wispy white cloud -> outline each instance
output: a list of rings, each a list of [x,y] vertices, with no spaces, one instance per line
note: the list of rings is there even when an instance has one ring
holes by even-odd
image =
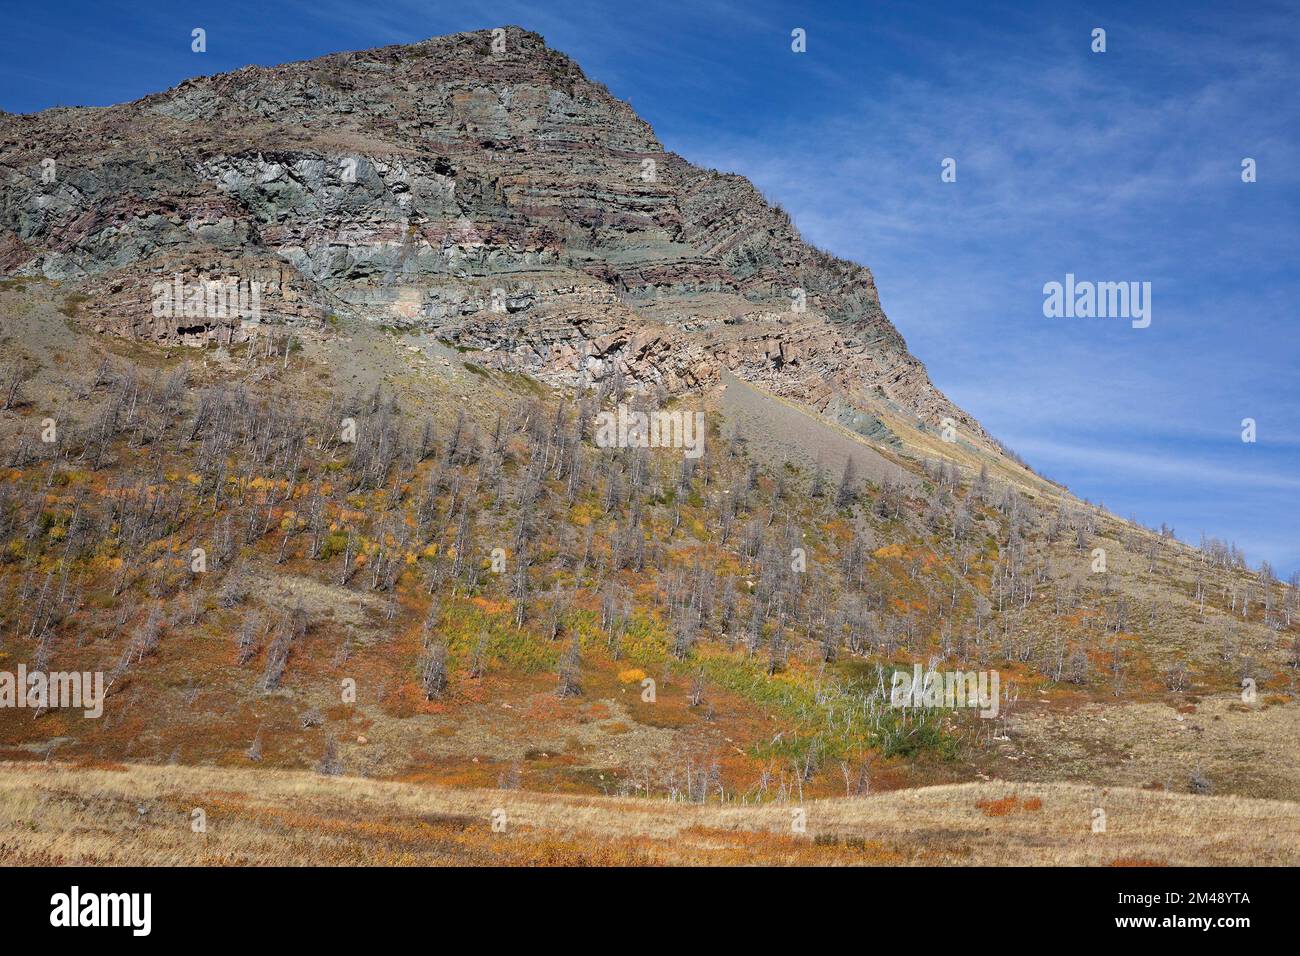
[[[1300,476],[1262,470],[1243,459],[1239,465],[1231,467],[1204,459],[1170,453],[1166,450],[1143,452],[1119,449],[1099,443],[1075,444],[1034,437],[1013,437],[1019,453],[1111,472],[1122,472],[1139,479],[1146,480],[1162,477],[1184,483],[1190,480],[1222,486],[1243,486],[1289,490],[1300,489]]]

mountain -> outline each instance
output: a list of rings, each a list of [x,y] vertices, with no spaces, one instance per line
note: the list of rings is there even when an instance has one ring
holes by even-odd
[[[988,444],[981,426],[941,394],[883,313],[870,270],[807,245],[783,210],[768,203],[746,178],[702,169],[665,150],[647,123],[536,34],[513,27],[396,46],[190,80],[170,91],[108,109],[58,109],[31,116],[0,116],[0,273],[84,282],[88,316],[99,330],[156,342],[238,341],[249,333],[236,319],[196,322],[152,315],[153,284],[234,277],[261,283],[267,321],[318,325],[333,314],[431,332],[490,367],[529,373],[547,383],[582,387],[621,373],[630,385],[681,392],[717,383],[723,368],[865,432],[878,428],[877,404],[910,413],[936,432],[947,417],[968,439]]]
[[[1255,862],[1294,861],[1300,778],[1300,577],[1284,584],[1225,541],[1195,546],[1121,518],[1034,473],[938,391],[883,314],[869,270],[818,251],[747,182],[666,153],[646,123],[535,34],[511,27],[198,79],[124,106],[0,116],[0,779],[1,861],[261,863],[273,859],[498,862],[934,862],[1000,859],[1111,863],[1225,859],[1223,833],[1246,839]],[[603,424],[640,415],[704,428],[695,450],[602,439]],[[14,694],[17,673],[102,677],[101,708]],[[198,843],[172,813],[180,806],[222,820]],[[525,825],[498,841],[496,809]],[[806,831],[783,832],[792,809],[808,809]]]

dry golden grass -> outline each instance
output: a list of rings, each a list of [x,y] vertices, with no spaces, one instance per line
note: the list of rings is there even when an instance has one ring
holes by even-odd
[[[963,784],[898,791],[860,798],[808,801],[803,807],[806,831],[794,833],[795,806],[687,805],[667,802],[494,790],[457,790],[356,778],[328,778],[302,772],[179,766],[109,765],[97,767],[0,763],[0,864],[299,865],[671,865],[675,864],[852,865],[1294,865],[1300,862],[1300,804],[1233,797],[1209,797],[1065,784]],[[194,833],[190,822],[195,808],[206,813],[206,832]],[[1096,807],[1106,813],[1105,833],[1092,832]],[[493,813],[505,812],[505,832],[493,832]]]
[[[1083,783],[1188,791],[1190,774],[1199,770],[1212,783],[1215,793],[1300,801],[1300,701],[1270,702],[1262,696],[1253,704],[1243,704],[1238,696],[1218,695],[1175,707],[1178,701],[1142,701],[1088,704],[1069,708],[1028,710],[1017,716],[1012,740],[998,743],[988,762],[999,776],[1020,780],[1056,780],[1064,778]]]

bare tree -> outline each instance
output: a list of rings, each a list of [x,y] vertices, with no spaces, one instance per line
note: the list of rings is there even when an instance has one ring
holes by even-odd
[[[857,496],[857,471],[854,459],[850,456],[846,461],[844,471],[835,498],[835,507],[844,508],[853,504]]]
[[[579,637],[575,634],[569,647],[561,657],[558,669],[559,682],[556,689],[556,695],[562,698],[581,695],[580,676],[580,648]]]
[[[421,677],[421,684],[426,700],[440,698],[446,690],[448,681],[447,674],[447,648],[444,642],[438,641],[430,645],[424,653],[420,669]]]

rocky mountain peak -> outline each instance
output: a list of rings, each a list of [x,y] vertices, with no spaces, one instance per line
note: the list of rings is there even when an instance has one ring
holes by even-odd
[[[77,282],[87,321],[105,333],[178,344],[240,342],[259,323],[287,323],[325,332],[337,317],[435,333],[486,366],[526,373],[555,386],[588,387],[617,374],[631,386],[676,392],[716,385],[723,370],[805,403],[853,428],[876,428],[872,409],[882,403],[937,430],[946,417],[973,443],[987,442],[982,428],[938,391],[881,310],[870,270],[805,244],[789,217],[742,177],[703,169],[664,149],[647,122],[537,34],[512,26],[194,79],[127,105],[0,117],[0,274]],[[159,309],[160,290],[202,288],[217,283],[257,287],[256,310]]]

